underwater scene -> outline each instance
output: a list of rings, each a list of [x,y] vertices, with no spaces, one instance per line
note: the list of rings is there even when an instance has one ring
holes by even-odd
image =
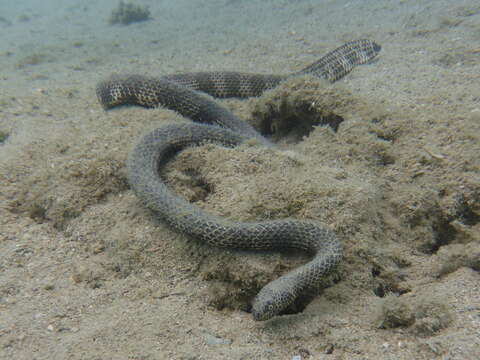
[[[480,5],[477,1],[349,0],[2,0],[0,10],[0,359],[332,359],[424,359],[475,360],[480,358]]]

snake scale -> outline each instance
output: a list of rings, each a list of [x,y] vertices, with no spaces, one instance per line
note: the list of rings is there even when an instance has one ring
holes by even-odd
[[[159,128],[143,137],[130,153],[127,163],[128,180],[134,192],[145,205],[157,212],[164,221],[177,230],[215,246],[231,248],[266,250],[300,249],[314,255],[310,261],[264,286],[252,301],[252,315],[255,320],[266,320],[280,314],[299,297],[315,288],[321,278],[332,270],[342,258],[342,246],[334,233],[312,221],[287,219],[259,222],[238,222],[209,214],[172,193],[159,176],[159,169],[177,152],[186,147],[212,141],[227,146],[234,146],[250,138],[255,138],[265,146],[274,146],[252,127],[203,93],[220,98],[257,96],[288,78],[300,75],[311,74],[334,82],[349,73],[356,66],[370,61],[379,53],[381,46],[372,41],[363,39],[346,43],[299,72],[288,75],[268,75],[231,72],[208,72],[177,74],[156,78],[137,75],[112,76],[97,85],[97,95],[102,106],[107,109],[120,105],[138,105],[146,107],[161,106],[175,111],[196,123],[170,125]]]

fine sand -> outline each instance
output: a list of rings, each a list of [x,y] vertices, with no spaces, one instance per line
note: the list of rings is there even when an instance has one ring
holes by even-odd
[[[480,359],[480,6],[477,1],[297,0],[215,0],[137,1],[150,7],[152,20],[125,26],[107,24],[117,1],[78,0],[74,2],[55,0],[5,2],[0,7],[0,359]],[[181,152],[162,173],[174,191],[211,213],[247,222],[289,217],[316,220],[335,231],[345,246],[345,258],[335,272],[323,281],[318,294],[297,304],[284,315],[266,322],[254,322],[248,311],[251,299],[265,283],[308,260],[307,254],[260,253],[215,249],[172,231],[141,205],[126,183],[125,159],[140,135],[165,124],[187,120],[168,110],[127,107],[105,112],[96,99],[95,84],[113,72],[156,75],[205,70],[231,70],[266,73],[289,73],[300,69],[341,44],[359,38],[370,38],[383,46],[377,61],[358,68],[334,85],[310,77],[293,79],[256,99],[218,101],[271,137],[279,145],[274,150],[248,143],[232,150],[209,144]],[[336,133],[328,124],[340,122]]]

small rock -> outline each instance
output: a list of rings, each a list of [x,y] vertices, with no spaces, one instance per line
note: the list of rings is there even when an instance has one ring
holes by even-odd
[[[415,322],[415,316],[413,312],[411,304],[405,299],[400,297],[394,296],[386,297],[382,305],[382,313],[380,319],[380,323],[379,327],[384,329],[402,327],[407,327],[411,325]]]
[[[44,284],[44,289],[48,291],[53,290],[54,288],[54,284],[50,283],[49,283],[45,285]]]

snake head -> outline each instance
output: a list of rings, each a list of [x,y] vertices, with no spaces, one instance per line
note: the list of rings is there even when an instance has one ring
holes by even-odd
[[[255,299],[255,300],[252,307],[252,315],[254,320],[257,321],[264,321],[269,319],[273,317],[278,314],[277,313],[275,304],[272,299],[265,301],[261,302],[259,301],[255,301],[258,299]]]
[[[283,291],[275,290],[270,287],[271,283],[270,283],[260,291],[254,299],[252,305],[252,316],[255,321],[263,321],[268,320],[280,314],[290,303],[285,297]]]

